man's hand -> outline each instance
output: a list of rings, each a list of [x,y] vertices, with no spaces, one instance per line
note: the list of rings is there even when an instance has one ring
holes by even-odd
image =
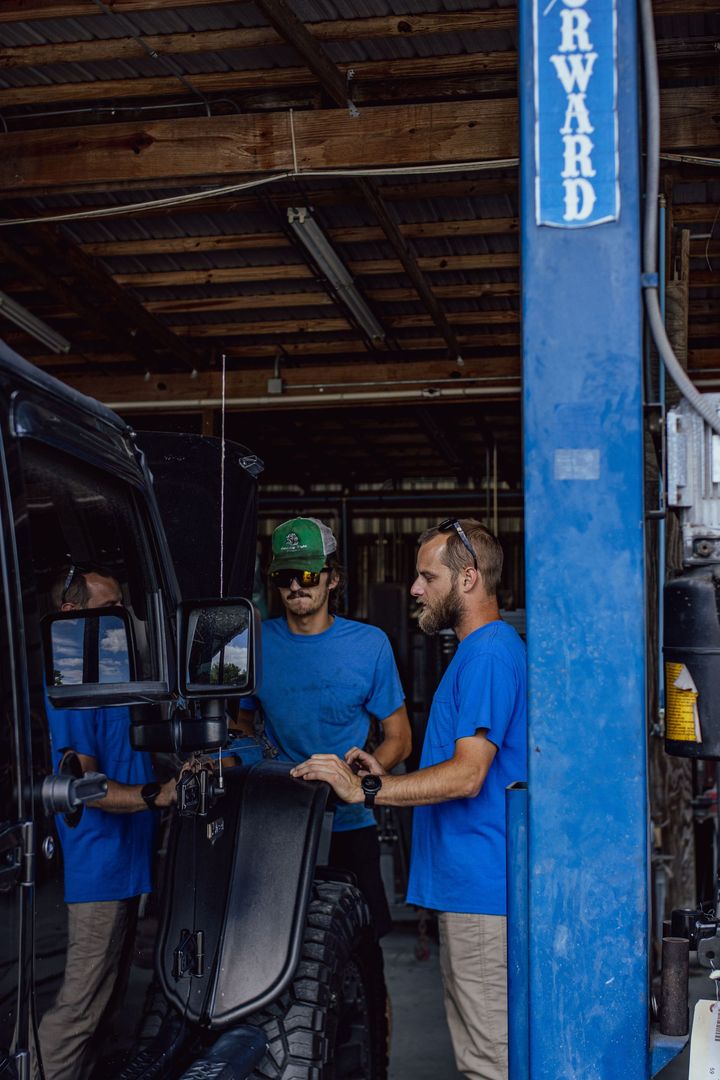
[[[294,767],[291,771],[292,776],[306,780],[321,780],[330,784],[338,798],[347,803],[360,803],[364,801],[364,795],[361,788],[360,779],[347,764],[335,755],[316,754],[306,761]]]
[[[389,774],[377,758],[357,747],[353,747],[345,753],[345,761],[352,771],[361,777],[370,774],[380,776],[385,776]]]

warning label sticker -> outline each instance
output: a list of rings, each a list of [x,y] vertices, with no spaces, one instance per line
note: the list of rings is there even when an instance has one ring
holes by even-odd
[[[702,741],[697,703],[698,691],[687,667],[683,664],[675,662],[665,662],[666,684],[666,738],[677,741],[698,743]]]
[[[689,1080],[711,1080],[720,1076],[720,1008],[717,1001],[707,1000],[699,1000],[696,1004],[694,1012],[691,1041],[689,1072]]]

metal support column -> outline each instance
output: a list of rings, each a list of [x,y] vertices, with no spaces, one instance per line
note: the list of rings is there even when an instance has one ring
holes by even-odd
[[[521,0],[521,128],[525,480],[528,637],[530,670],[529,855],[529,1080],[646,1080],[650,1066],[648,1018],[648,901],[643,550],[640,229],[636,22],[634,0]]]

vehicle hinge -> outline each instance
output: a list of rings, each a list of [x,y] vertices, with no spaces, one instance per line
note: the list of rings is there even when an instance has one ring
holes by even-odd
[[[16,823],[0,830],[0,889],[16,884],[30,887],[34,882],[35,859],[34,844],[34,823],[30,821]]]
[[[204,934],[203,930],[193,931],[183,929],[180,933],[180,941],[173,954],[174,959],[173,972],[175,979],[190,977],[202,977],[204,973]]]

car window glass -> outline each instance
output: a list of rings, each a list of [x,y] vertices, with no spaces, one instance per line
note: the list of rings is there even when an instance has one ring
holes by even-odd
[[[132,488],[106,472],[27,440],[21,448],[25,493],[37,590],[43,615],[59,610],[63,601],[74,599],[79,579],[86,569],[101,574],[119,585],[121,602],[130,616],[138,661],[137,680],[157,681],[162,673],[156,647],[155,621],[157,614],[153,599],[158,589],[142,518]]]

